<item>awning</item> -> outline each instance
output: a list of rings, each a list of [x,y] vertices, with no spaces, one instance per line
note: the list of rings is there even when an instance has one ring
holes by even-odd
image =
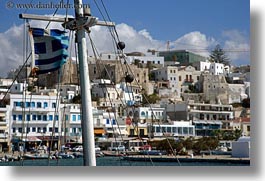
[[[198,124],[217,124],[222,125],[222,122],[221,121],[209,120],[195,120],[197,121],[193,121],[193,123]]]
[[[120,130],[122,131],[117,130],[113,131],[114,130],[108,130],[105,132],[109,133],[113,133],[117,134],[128,135],[128,132],[125,130]]]
[[[27,138],[23,138],[22,140],[28,142],[41,142],[42,140],[34,136],[28,136]]]
[[[105,133],[104,129],[94,129],[94,134],[104,134]]]

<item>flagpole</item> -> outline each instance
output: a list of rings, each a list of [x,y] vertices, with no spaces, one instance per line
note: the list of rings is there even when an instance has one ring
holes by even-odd
[[[91,88],[88,68],[87,57],[87,53],[85,33],[85,28],[84,30],[82,19],[83,15],[82,0],[76,0],[74,1],[75,7],[75,12],[77,23],[77,27],[79,27],[76,32],[78,48],[78,55],[80,75],[81,94],[82,100],[82,131],[84,162],[84,166],[96,166],[95,144],[94,135],[94,129],[93,120],[92,107],[91,92]]]

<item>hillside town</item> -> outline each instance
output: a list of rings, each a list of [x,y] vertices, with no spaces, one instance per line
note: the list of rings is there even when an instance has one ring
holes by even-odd
[[[92,106],[95,139],[99,146],[108,141],[112,147],[114,141],[120,140],[124,142],[138,139],[147,140],[161,140],[165,136],[175,140],[179,139],[209,137],[221,137],[220,142],[226,143],[237,140],[241,136],[249,137],[251,128],[250,119],[250,65],[234,66],[225,62],[219,62],[187,50],[170,50],[164,51],[148,50],[148,52],[133,52],[122,55],[113,53],[102,53],[99,58],[88,57],[88,64],[91,84]],[[1,102],[0,113],[0,152],[18,151],[23,143],[23,149],[29,150],[40,145],[45,145],[54,149],[60,149],[60,145],[74,142],[82,144],[82,135],[81,122],[82,118],[79,79],[78,61],[76,57],[72,57],[67,62],[60,73],[58,71],[47,74],[43,74],[36,77],[30,74],[31,66],[21,67],[10,71],[7,78],[0,78],[0,98]]]

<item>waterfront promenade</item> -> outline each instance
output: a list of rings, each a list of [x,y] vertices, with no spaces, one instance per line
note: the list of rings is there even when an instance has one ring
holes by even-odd
[[[148,160],[152,160],[152,162],[181,162],[179,163],[188,162],[209,162],[228,163],[235,163],[250,164],[250,158],[237,158],[233,157],[230,155],[208,155],[192,156],[194,157],[188,156],[182,156],[176,155],[178,156],[160,155],[133,155],[129,156],[122,156],[123,161],[124,160],[131,161],[144,162]],[[13,157],[11,158],[16,158],[20,155],[19,152],[15,152],[14,154],[10,153],[0,153],[0,160],[5,157],[5,154],[8,158]],[[69,152],[69,154],[74,154],[71,152]],[[24,153],[27,154],[31,154],[29,153]]]
[[[250,164],[250,158],[239,158],[231,157],[231,155],[212,155],[194,156],[193,157],[187,156],[177,156],[159,155],[150,155],[152,156],[144,155],[133,155],[135,156],[130,156],[122,157],[126,160],[135,161],[147,161],[145,160],[150,159],[154,162],[174,162],[179,161],[180,163],[183,162],[221,162],[240,163],[246,163]]]

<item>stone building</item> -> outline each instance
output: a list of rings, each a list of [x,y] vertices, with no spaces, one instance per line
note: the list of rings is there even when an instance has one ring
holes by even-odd
[[[217,103],[228,104],[228,84],[226,81],[225,77],[222,75],[213,75],[205,73],[202,76],[202,81],[201,86],[202,84],[202,90],[204,94],[203,96],[203,100],[212,104]]]

